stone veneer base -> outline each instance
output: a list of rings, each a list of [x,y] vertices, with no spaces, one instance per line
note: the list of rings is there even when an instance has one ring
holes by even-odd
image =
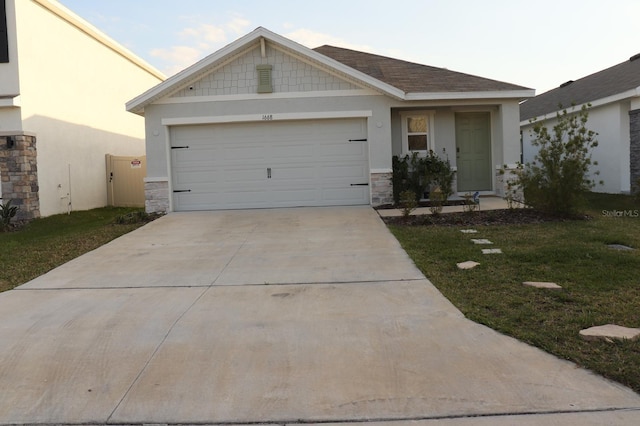
[[[165,180],[151,181],[153,180],[145,180],[144,186],[145,188],[145,211],[148,213],[168,213],[170,205],[169,198],[169,183]]]

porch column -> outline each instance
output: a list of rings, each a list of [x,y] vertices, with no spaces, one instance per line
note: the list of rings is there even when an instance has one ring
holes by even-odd
[[[500,110],[501,118],[502,157],[501,164],[495,164],[495,186],[496,196],[505,197],[509,192],[509,184],[515,177],[516,169],[521,157],[519,103],[516,101],[502,103]]]

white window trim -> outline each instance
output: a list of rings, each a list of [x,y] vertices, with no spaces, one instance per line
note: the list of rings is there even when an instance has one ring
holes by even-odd
[[[430,149],[435,151],[434,138],[434,122],[435,110],[414,110],[412,111],[400,111],[402,134],[402,151],[403,155],[409,155],[415,152],[419,153],[419,155],[427,155]],[[427,117],[427,150],[423,151],[410,151],[408,145],[408,133],[407,118],[411,117]]]

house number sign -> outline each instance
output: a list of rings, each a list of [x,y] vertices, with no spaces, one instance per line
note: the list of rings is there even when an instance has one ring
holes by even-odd
[[[271,114],[263,114],[262,116],[262,120],[265,121],[272,121],[273,119],[273,115]]]

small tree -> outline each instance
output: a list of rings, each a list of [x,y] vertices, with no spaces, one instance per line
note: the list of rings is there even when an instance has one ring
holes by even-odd
[[[590,167],[598,164],[591,158],[591,152],[598,144],[596,139],[597,133],[586,128],[589,105],[584,105],[579,112],[570,114],[565,109],[557,113],[557,122],[550,131],[546,126],[534,122],[532,145],[539,148],[534,162],[526,165],[519,173],[515,183],[522,187],[526,203],[536,209],[558,215],[573,215],[579,213],[584,204],[584,194],[595,186],[595,181],[588,177]]]
[[[0,203],[0,231],[9,229],[11,220],[17,213],[20,207],[16,206],[12,206],[12,200],[8,200],[6,204]]]

